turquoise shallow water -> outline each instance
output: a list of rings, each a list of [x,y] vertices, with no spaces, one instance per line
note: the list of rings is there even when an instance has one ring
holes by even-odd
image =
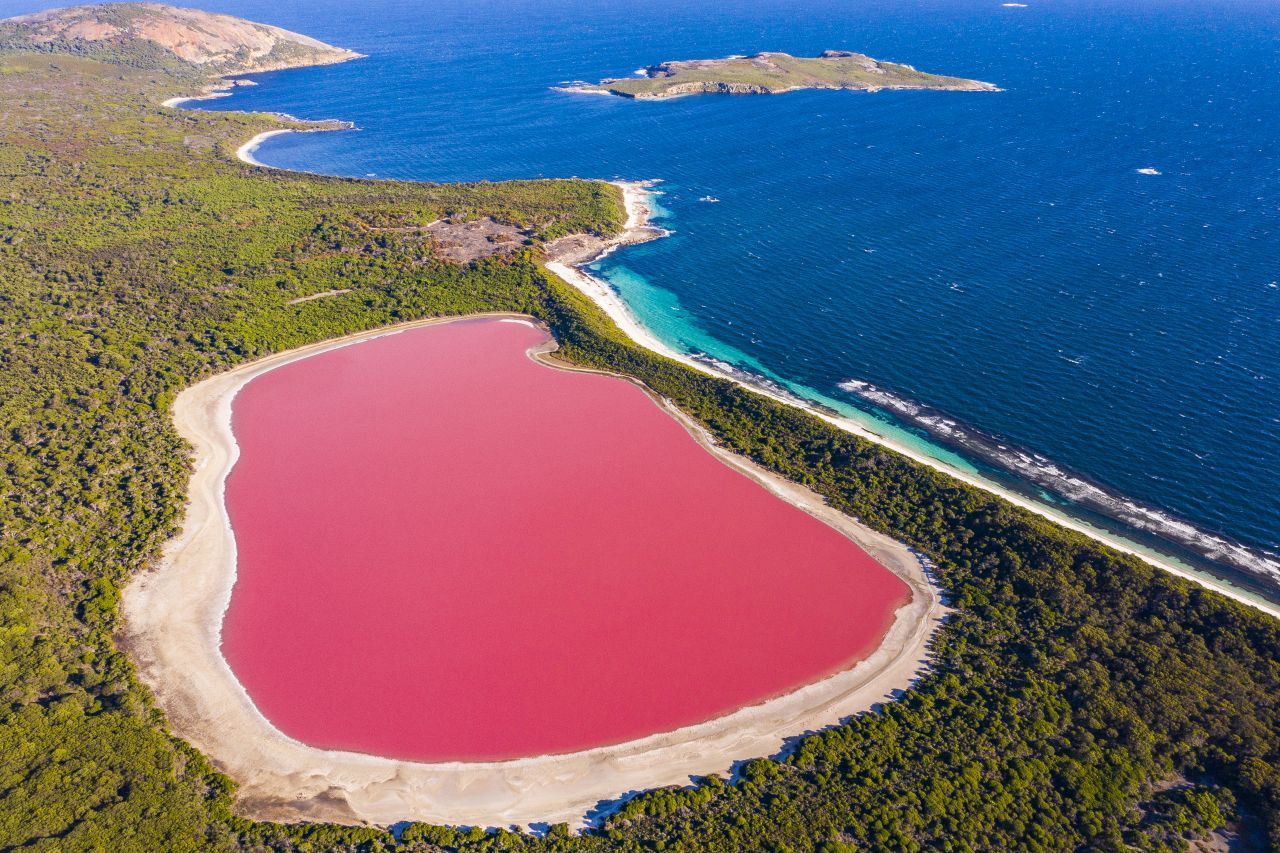
[[[695,4],[372,0],[368,2],[223,0],[205,6],[296,29],[370,55],[357,63],[267,75],[209,108],[279,110],[305,117],[352,119],[358,132],[277,136],[255,155],[271,165],[347,175],[442,180],[547,176],[659,178],[672,237],[611,255],[599,267],[643,321],[669,343],[768,377],[793,391],[886,420],[942,453],[1066,504],[1185,558],[1240,570],[1279,569],[1280,491],[1280,124],[1273,85],[1280,76],[1280,5],[1248,2],[1031,2],[1027,9],[971,0],[793,4],[761,0],[700,7]],[[758,98],[700,97],[653,104],[553,92],[558,81],[623,75],[658,60],[777,50],[810,54],[845,47],[933,71],[990,80],[1006,89],[996,94],[805,92]]]

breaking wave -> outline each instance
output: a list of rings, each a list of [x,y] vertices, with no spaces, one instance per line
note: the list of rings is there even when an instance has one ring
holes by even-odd
[[[893,414],[909,424],[922,428],[932,436],[1024,481],[1029,482],[1078,506],[1186,549],[1212,562],[1229,567],[1273,588],[1280,588],[1280,556],[1199,527],[1159,509],[1145,505],[1089,480],[1042,455],[1016,446],[957,421],[926,405],[903,398],[866,382],[851,379],[838,384],[839,388]]]

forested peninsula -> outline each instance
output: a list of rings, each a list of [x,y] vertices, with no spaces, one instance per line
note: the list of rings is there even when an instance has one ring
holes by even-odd
[[[628,340],[587,298],[545,270],[542,246],[564,234],[616,234],[625,220],[620,191],[606,183],[574,180],[449,185],[340,179],[256,168],[235,159],[235,148],[262,131],[293,126],[275,117],[165,109],[160,102],[212,82],[217,73],[127,32],[97,44],[77,37],[22,43],[25,25],[6,22],[0,61],[0,250],[0,615],[0,849],[49,850],[855,850],[1183,850],[1194,840],[1280,848],[1280,623],[753,392],[650,353]],[[356,826],[254,822],[238,811],[235,782],[171,732],[117,638],[121,586],[152,565],[182,522],[191,457],[172,426],[170,404],[179,390],[226,368],[274,352],[408,319],[511,310],[545,321],[569,362],[633,376],[701,423],[725,447],[821,493],[831,505],[914,547],[931,561],[954,612],[937,634],[931,671],[897,701],[795,742],[782,756],[745,762],[731,778],[639,793],[575,835],[562,823],[535,835],[502,827]],[[491,254],[451,253],[429,226],[441,220],[461,226],[481,220],[518,237]]]
[[[879,61],[863,54],[842,50],[828,50],[816,57],[797,57],[781,52],[763,52],[750,56],[665,62],[641,69],[632,77],[606,79],[597,84],[579,83],[564,87],[565,91],[616,95],[641,100],[654,100],[697,94],[775,94],[803,89],[838,89],[874,92],[884,89],[922,89],[964,91],[998,91],[996,86],[982,81],[925,73],[903,64]]]

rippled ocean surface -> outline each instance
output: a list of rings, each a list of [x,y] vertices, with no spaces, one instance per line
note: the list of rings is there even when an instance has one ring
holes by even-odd
[[[1280,68],[1280,3],[1031,1],[1022,9],[991,0],[724,3],[405,0],[207,0],[202,6],[288,27],[369,55],[356,63],[265,75],[208,108],[282,111],[308,118],[349,118],[359,131],[273,137],[255,155],[271,165],[345,175],[440,180],[558,176],[659,178],[670,238],[612,255],[600,267],[644,322],[671,343],[764,374],[802,394],[871,413],[913,433],[942,456],[955,450],[983,470],[999,468],[1034,492],[1087,499],[1096,486],[1118,505],[1108,514],[1167,532],[1165,515],[1224,536],[1248,546],[1235,564],[1265,565],[1265,551],[1280,552]],[[661,60],[780,50],[809,56],[828,48],[851,49],[936,72],[994,81],[1004,92],[801,92],[771,97],[699,97],[647,103],[551,91],[561,81],[620,76]]]

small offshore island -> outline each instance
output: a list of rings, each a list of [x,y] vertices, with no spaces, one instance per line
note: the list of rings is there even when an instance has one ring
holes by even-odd
[[[884,89],[918,89],[968,91],[1000,91],[997,86],[983,81],[924,73],[908,65],[879,61],[863,54],[840,50],[827,50],[817,57],[797,57],[781,52],[761,52],[749,57],[737,56],[727,58],[665,62],[643,69],[644,76],[603,80],[597,84],[581,83],[563,87],[562,91],[608,94],[641,100],[661,99],[698,94],[776,94],[803,89],[838,89],[874,92]]]

